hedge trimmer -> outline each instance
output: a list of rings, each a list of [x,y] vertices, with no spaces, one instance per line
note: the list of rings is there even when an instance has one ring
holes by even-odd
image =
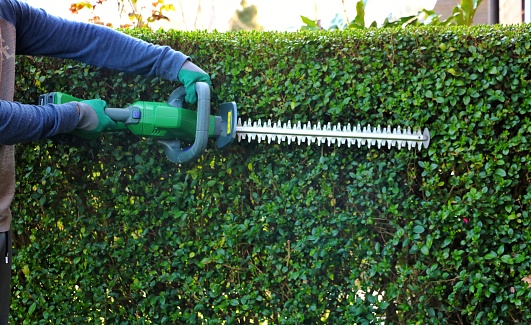
[[[218,149],[224,148],[233,142],[236,138],[240,141],[277,142],[317,144],[357,146],[397,147],[417,148],[428,147],[430,140],[430,135],[427,129],[415,131],[401,128],[361,126],[321,124],[281,122],[261,121],[253,122],[249,120],[242,122],[237,115],[237,105],[233,102],[221,103],[216,116],[210,114],[210,87],[205,83],[196,83],[196,91],[198,96],[197,111],[184,108],[185,88],[178,88],[170,96],[166,103],[160,102],[139,101],[126,108],[105,108],[105,113],[118,124],[118,127],[108,131],[129,131],[138,136],[156,138],[163,147],[168,158],[174,163],[185,163],[196,159],[202,155],[206,148],[209,138],[214,138]],[[81,100],[72,96],[58,92],[40,95],[39,104],[58,104]],[[183,149],[180,143],[194,141],[191,146]]]

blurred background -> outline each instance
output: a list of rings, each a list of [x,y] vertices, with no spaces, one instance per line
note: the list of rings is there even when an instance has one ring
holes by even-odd
[[[90,0],[83,1],[68,0],[24,0],[33,6],[42,8],[52,14],[79,21],[91,21],[115,27],[126,27],[134,23],[137,17],[133,13],[139,14],[152,29],[204,30],[211,31],[216,30],[222,32],[233,30],[246,29],[270,31],[290,31],[299,30],[303,24],[301,16],[307,17],[313,20],[320,20],[325,30],[334,20],[355,17],[357,0],[200,0]],[[365,21],[381,23],[387,18],[392,19],[416,14],[423,9],[433,10],[436,0],[365,0]],[[146,21],[152,16],[152,22]]]

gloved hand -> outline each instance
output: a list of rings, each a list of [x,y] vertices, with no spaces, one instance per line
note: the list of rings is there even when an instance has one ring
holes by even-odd
[[[97,139],[103,131],[110,130],[117,127],[117,123],[110,118],[105,112],[106,103],[104,100],[95,99],[91,100],[87,100],[75,103],[79,109],[79,119],[76,128],[71,134],[87,139]]]
[[[178,74],[178,78],[180,82],[184,85],[186,92],[185,101],[191,104],[197,102],[197,96],[195,88],[195,82],[204,82],[211,86],[211,80],[209,75],[200,68],[191,62],[192,61],[187,60],[183,65],[180,70]]]

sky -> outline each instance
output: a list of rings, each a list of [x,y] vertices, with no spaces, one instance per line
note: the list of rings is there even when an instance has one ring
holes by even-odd
[[[320,18],[325,28],[338,13],[351,19],[355,18],[355,4],[358,0],[246,0],[248,4],[255,4],[258,8],[258,23],[264,26],[264,30],[290,31],[297,30],[303,25],[300,15],[316,20]],[[188,30],[196,29],[223,32],[228,30],[228,22],[236,10],[240,9],[241,0],[164,0],[164,4],[173,4],[176,10],[167,13],[170,23],[153,24],[152,28],[158,28]],[[33,6],[42,8],[52,14],[79,21],[87,21],[96,13],[103,21],[112,23],[113,27],[118,27],[122,24],[130,22],[127,15],[118,15],[118,0],[107,0],[104,4],[97,7],[94,13],[84,8],[79,14],[72,14],[69,10],[71,3],[86,1],[96,3],[96,0],[24,0]],[[433,9],[436,0],[368,0],[366,7],[366,22],[376,21],[380,23],[390,15],[400,17],[416,13],[423,8]],[[138,0],[139,5],[145,8],[146,13],[150,13],[152,0]]]

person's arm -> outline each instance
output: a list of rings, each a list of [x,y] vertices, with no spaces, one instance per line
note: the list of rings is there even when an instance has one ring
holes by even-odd
[[[188,57],[183,54],[168,47],[151,44],[107,27],[91,24],[71,21],[47,14],[44,10],[34,8],[23,2],[13,0],[8,1],[13,7],[14,20],[17,33],[17,54],[47,56],[74,60],[123,72],[144,75],[156,76],[169,80],[177,80],[178,73]]]
[[[75,129],[78,123],[79,115],[78,109],[75,103],[71,103],[56,105],[46,105],[42,106],[32,105],[26,105],[14,102],[0,100],[0,144],[7,145],[39,140],[51,137],[60,133],[68,133]]]
[[[190,62],[188,57],[168,47],[151,44],[103,26],[66,20],[49,14],[44,11],[15,0],[3,0],[0,9],[0,16],[15,26],[17,39],[16,54],[54,57],[74,60],[127,73],[156,76],[169,80],[178,80],[184,84],[187,90],[186,100],[192,104],[196,99],[194,83],[200,81],[210,83],[210,77],[199,68]],[[9,102],[0,102],[0,143],[9,144],[44,139],[59,133],[67,133],[79,126],[77,116],[70,111],[67,119],[61,109],[64,105],[50,106],[25,105]],[[98,121],[91,121],[90,125],[95,124],[107,124],[98,117]],[[97,115],[91,114],[82,114],[87,119]],[[74,104],[68,104],[71,110]]]

